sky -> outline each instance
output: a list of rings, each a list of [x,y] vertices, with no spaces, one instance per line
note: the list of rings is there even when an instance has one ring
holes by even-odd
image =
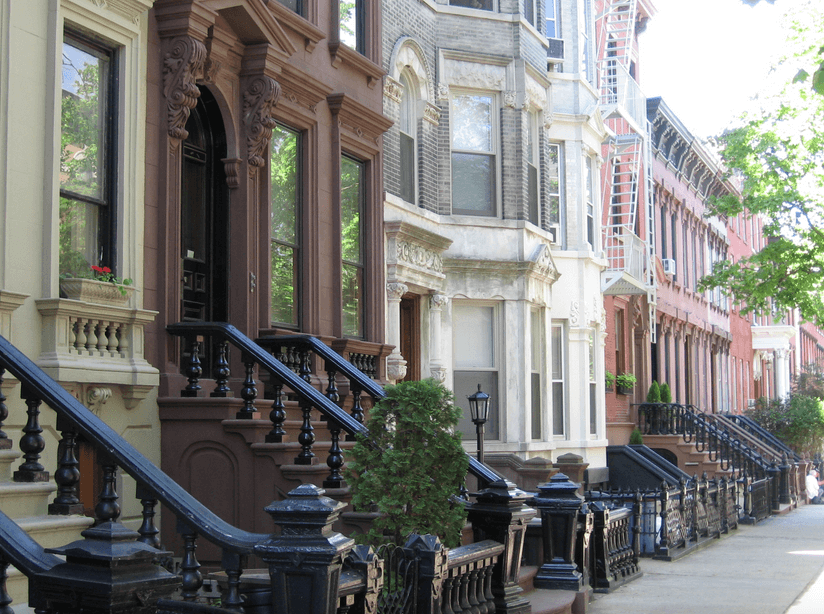
[[[763,1],[752,7],[739,0],[651,0],[658,12],[649,22],[639,41],[640,56],[638,78],[646,97],[660,96],[694,136],[704,138],[721,133],[747,106],[749,101],[765,83],[770,68],[780,55],[785,36],[779,26],[783,12],[794,0],[776,0],[774,6]]]

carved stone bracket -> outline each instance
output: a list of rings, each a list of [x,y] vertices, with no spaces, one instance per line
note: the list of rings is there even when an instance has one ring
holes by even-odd
[[[384,97],[388,98],[399,104],[402,98],[403,88],[402,84],[390,76],[385,74],[384,79],[384,87],[383,91]]]
[[[237,189],[240,185],[240,171],[241,159],[235,158],[227,158],[221,160],[224,165],[224,170],[226,177],[227,186],[231,189]]]
[[[427,101],[424,107],[423,119],[428,122],[436,126],[439,125],[441,113],[437,106]]]
[[[438,100],[448,100],[450,94],[449,89],[449,85],[445,83],[439,83],[437,87],[437,96]]]
[[[92,387],[88,389],[87,388],[85,397],[86,405],[93,413],[99,416],[102,410],[102,406],[106,403],[112,394],[111,388],[101,387]]]
[[[273,79],[267,76],[257,76],[252,79],[243,95],[243,106],[247,137],[248,159],[250,174],[266,165],[265,151],[268,146],[275,123],[273,113],[281,91],[280,85]]]
[[[163,61],[164,96],[167,102],[168,133],[171,138],[183,140],[188,136],[185,126],[189,116],[190,110],[196,106],[200,92],[195,81],[202,76],[206,55],[205,45],[197,39],[187,36],[182,36],[172,40],[170,49],[166,54]]]

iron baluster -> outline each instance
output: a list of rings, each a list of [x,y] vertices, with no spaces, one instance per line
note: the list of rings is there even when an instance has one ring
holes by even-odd
[[[351,416],[360,423],[363,424],[365,416],[361,403],[362,390],[361,385],[354,381],[353,380],[350,384],[350,389],[353,399],[353,403],[351,411]],[[355,439],[354,435],[348,433],[347,437],[347,441],[354,441]]]
[[[341,473],[341,469],[344,463],[343,452],[339,444],[341,429],[341,425],[335,420],[331,418],[326,419],[332,440],[327,459],[327,464],[330,469],[330,473],[327,479],[323,481],[323,488],[342,488],[346,485],[343,477]]]
[[[493,614],[496,609],[494,601],[494,596],[492,592],[492,579],[495,566],[491,560],[485,570],[484,585],[484,596],[487,608],[487,614]]]
[[[2,429],[4,423],[8,418],[9,413],[8,408],[5,403],[6,398],[2,391],[3,377],[5,373],[5,369],[0,366],[0,449],[10,449],[12,446],[12,441]]]
[[[663,481],[661,485],[661,513],[660,511],[661,521],[660,538],[659,543],[656,547],[657,551],[667,557],[669,548],[668,547],[668,515],[669,487],[666,481]]]
[[[197,533],[178,519],[178,532],[182,535],[184,542],[184,555],[181,562],[180,577],[181,575],[181,596],[186,601],[194,601],[203,582],[202,573],[199,571],[200,567],[195,555],[196,547]]]
[[[136,490],[136,498],[142,503],[142,522],[137,531],[140,536],[137,540],[154,548],[161,549],[161,541],[159,537],[159,531],[154,522],[154,518],[156,514],[155,509],[158,501],[155,495],[138,484]]]
[[[451,608],[456,614],[464,612],[460,599],[461,595],[461,591],[460,568],[454,568],[451,573],[453,575],[452,590],[452,601]]]
[[[469,580],[468,565],[461,568],[460,579],[460,604],[463,612],[471,612],[471,605],[468,598]]]
[[[53,476],[58,487],[57,495],[52,503],[48,507],[49,514],[56,515],[83,514],[83,507],[77,496],[77,488],[80,478],[80,473],[75,453],[77,443],[77,434],[73,427],[61,424],[62,421],[58,417],[58,427],[61,431],[61,441],[58,448],[60,457],[58,463],[58,467]]]
[[[222,565],[227,575],[227,586],[226,590],[222,595],[222,607],[231,610],[242,613],[244,612],[243,604],[243,600],[240,594],[240,578],[242,574],[242,570],[245,563],[241,555],[224,550],[222,557]]]
[[[336,382],[336,375],[337,373],[334,364],[326,361],[325,368],[327,372],[328,382],[325,394],[332,402],[338,404],[340,399]]]
[[[468,574],[468,592],[467,599],[470,607],[470,611],[480,614],[478,595],[478,584],[479,566],[481,562],[479,562],[472,564]]]
[[[2,556],[0,556],[0,614],[13,614],[13,610],[10,606],[13,600],[8,592],[7,587],[8,572],[9,562]]]
[[[283,400],[283,385],[280,381],[274,382],[274,399],[271,412],[270,410],[269,418],[273,425],[271,430],[265,437],[266,443],[283,443],[286,432],[283,427],[286,416],[285,407]]]
[[[301,451],[295,459],[295,464],[302,465],[310,465],[314,463],[315,454],[312,451],[312,447],[315,441],[314,429],[311,423],[311,415],[312,405],[308,403],[302,402],[300,406],[302,411],[302,423],[298,440],[301,445]],[[309,384],[311,380],[310,354],[307,349],[300,352],[299,371],[299,376]]]
[[[452,597],[453,577],[449,576],[443,580],[441,600],[442,600],[441,610],[442,614],[454,614],[452,607]]]
[[[39,407],[42,401],[26,388],[22,388],[21,397],[25,400],[27,407],[27,424],[22,428],[23,433],[19,446],[24,455],[24,462],[14,474],[14,482],[44,482],[49,480],[49,474],[39,461],[41,452],[45,449],[45,441],[42,435],[42,429],[39,422]]]
[[[224,340],[218,343],[218,350],[214,372],[216,383],[215,390],[209,395],[212,397],[228,397],[231,391],[228,385],[228,380],[231,373],[228,360],[228,342]]]
[[[196,397],[201,388],[199,384],[199,380],[202,374],[202,366],[199,358],[200,342],[196,336],[194,339],[188,340],[190,344],[190,352],[189,363],[186,369],[186,373],[188,384],[181,393],[181,397]]]
[[[255,417],[255,408],[254,403],[257,396],[257,389],[255,383],[254,375],[255,361],[249,356],[244,356],[243,360],[245,371],[245,377],[240,395],[244,403],[243,408],[235,414],[237,419],[251,419]]]
[[[118,500],[118,495],[115,489],[117,467],[113,460],[107,458],[102,461],[103,477],[103,487],[98,499],[98,503],[95,507],[95,512],[96,524],[101,524],[107,522],[115,522],[120,516],[121,510]]]

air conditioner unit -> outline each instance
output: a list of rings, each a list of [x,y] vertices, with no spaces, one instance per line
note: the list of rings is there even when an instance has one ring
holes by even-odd
[[[676,271],[676,264],[674,259],[663,259],[662,262],[663,266],[663,270],[666,275],[675,275]]]
[[[548,230],[549,235],[551,244],[555,246],[561,246],[562,244],[560,225],[554,224],[553,225],[549,225]]]
[[[561,63],[564,59],[564,39],[548,38],[547,58],[549,64]]]

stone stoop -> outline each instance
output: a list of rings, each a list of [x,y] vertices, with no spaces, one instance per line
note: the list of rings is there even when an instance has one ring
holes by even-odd
[[[519,578],[519,585],[524,591],[521,596],[530,602],[532,614],[586,614],[586,609],[589,599],[590,591],[551,590],[534,588],[533,581],[538,571],[538,566],[522,566]]]
[[[676,456],[678,467],[691,476],[696,475],[700,478],[704,472],[711,478],[725,476],[727,472],[722,471],[719,462],[710,461],[708,452],[697,452],[694,443],[688,443],[680,435],[644,435],[644,444],[648,447],[654,449],[666,449]]]
[[[44,548],[62,546],[81,538],[80,533],[93,524],[93,519],[80,515],[61,516],[48,514],[48,505],[57,489],[55,482],[25,483],[11,481],[17,460],[22,456],[16,450],[1,450],[0,455],[0,510],[11,518]],[[8,573],[7,588],[13,600],[12,605],[15,612],[28,612],[28,581],[24,574],[9,566]]]

